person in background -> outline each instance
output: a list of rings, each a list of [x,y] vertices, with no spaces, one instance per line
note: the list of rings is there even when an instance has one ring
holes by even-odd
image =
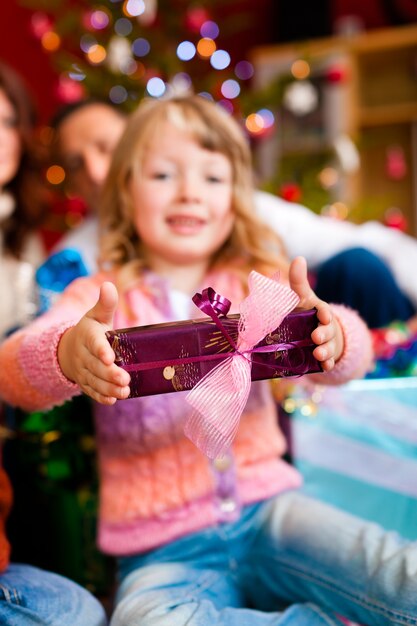
[[[372,360],[370,332],[357,313],[341,305],[330,305],[318,299],[308,283],[306,261],[299,256],[288,265],[279,238],[256,217],[253,206],[252,166],[249,146],[237,122],[214,103],[198,96],[161,100],[144,100],[131,117],[114,153],[100,207],[100,273],[73,281],[50,311],[13,335],[0,347],[0,392],[25,409],[45,409],[83,392],[94,400],[101,486],[98,541],[102,550],[118,557],[120,584],[111,626],[247,624],[256,625],[341,626],[338,614],[363,623],[384,624],[417,623],[417,545],[302,494],[299,473],[281,459],[286,444],[276,420],[275,405],[269,381],[253,382],[232,442],[211,455],[210,429],[204,430],[204,416],[187,426],[188,401],[181,392],[128,399],[130,375],[119,366],[106,334],[107,330],[190,318],[193,294],[208,287],[232,301],[232,313],[248,294],[248,279],[279,292],[275,294],[304,309],[316,308],[319,323],[310,336],[323,371],[309,376],[324,384],[339,384],[365,373]],[[214,425],[221,432],[230,415],[225,408]],[[215,409],[228,399],[216,384]],[[252,307],[246,302],[247,312],[265,310],[263,305]],[[270,279],[279,269],[282,283]]]
[[[35,161],[30,149],[35,121],[34,109],[30,95],[20,76],[10,67],[0,61],[0,279],[2,287],[2,295],[0,299],[0,341],[13,327],[25,325],[35,315],[36,303],[34,296],[34,270],[44,257],[45,253],[37,230],[43,219],[42,205],[34,202]],[[24,564],[10,563],[10,546],[6,533],[6,521],[12,506],[12,488],[7,474],[2,465],[2,453],[0,449],[0,623],[5,626],[61,626],[77,624],[81,626],[105,626],[106,620],[103,608],[91,594],[68,579],[47,571]],[[2,397],[0,393],[0,418],[3,412]]]
[[[67,105],[58,112],[52,122],[54,137],[52,145],[52,159],[56,159],[64,168],[66,176],[66,188],[69,193],[83,200],[87,208],[87,216],[81,224],[63,236],[52,252],[72,248],[81,252],[83,262],[89,272],[95,272],[97,268],[97,251],[98,247],[97,216],[100,195],[104,181],[107,175],[112,154],[125,128],[127,115],[110,103],[96,99],[87,99]]]
[[[289,257],[304,256],[316,277],[315,289],[322,299],[349,305],[358,311],[372,329],[384,326],[395,320],[408,320],[417,311],[417,284],[410,276],[409,268],[417,263],[417,241],[412,237],[373,221],[359,225],[318,215],[299,204],[291,203],[269,193],[255,190],[254,195],[256,212],[266,224],[278,234],[285,243]],[[87,219],[62,238],[54,251],[69,248],[78,249],[88,272],[97,270],[97,213],[100,191],[108,170],[112,153],[122,133],[128,118],[122,111],[106,101],[86,99],[62,108],[57,114],[52,124],[55,132],[52,157],[64,167],[67,176],[66,185],[70,193],[83,199],[90,210]]]
[[[33,134],[36,120],[35,109],[31,96],[19,75],[10,67],[0,61],[0,283],[2,287],[2,295],[0,299],[0,340],[11,329],[23,324],[33,317],[36,311],[36,301],[34,285],[34,273],[36,268],[45,258],[46,253],[38,230],[45,216],[45,206],[36,198],[36,189],[40,192],[37,164],[37,156],[34,151]]]

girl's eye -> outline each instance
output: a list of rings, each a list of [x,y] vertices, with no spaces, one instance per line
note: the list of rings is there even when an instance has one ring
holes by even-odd
[[[156,171],[151,174],[151,178],[152,178],[156,180],[165,180],[169,178],[171,176],[169,172],[165,171]]]
[[[220,183],[222,182],[222,178],[218,176],[210,175],[212,176],[207,176],[207,181],[211,183]]]

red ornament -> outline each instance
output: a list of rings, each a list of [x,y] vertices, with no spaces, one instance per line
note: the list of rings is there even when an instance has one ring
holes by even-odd
[[[286,200],[290,202],[299,202],[302,197],[302,190],[298,184],[291,182],[283,183],[279,191],[279,195]]]
[[[385,212],[384,219],[384,223],[388,226],[399,230],[403,232],[407,231],[408,224],[407,220],[400,208],[392,207]]]
[[[205,8],[201,7],[194,7],[187,11],[185,18],[185,25],[188,30],[195,33],[199,33],[202,25],[207,21],[211,19],[210,13]]]
[[[345,81],[347,77],[347,68],[343,65],[339,64],[331,66],[326,70],[325,74],[325,78],[328,82],[333,83],[339,83]]]
[[[69,103],[76,102],[82,99],[85,95],[85,87],[81,82],[75,81],[70,78],[65,76],[60,76],[58,84],[56,88],[57,97],[59,101],[65,103]]]
[[[387,148],[386,157],[386,172],[388,177],[393,180],[403,180],[407,173],[407,164],[405,155],[404,150],[401,146],[391,146]]]
[[[52,30],[53,26],[53,20],[46,14],[42,12],[35,12],[32,16],[30,22],[31,31],[36,38],[40,40],[46,33]]]

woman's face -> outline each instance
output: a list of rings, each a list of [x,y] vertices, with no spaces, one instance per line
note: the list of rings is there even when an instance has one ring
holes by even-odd
[[[0,189],[12,180],[18,171],[21,154],[21,142],[18,127],[18,121],[13,106],[7,97],[4,91],[0,87]]]

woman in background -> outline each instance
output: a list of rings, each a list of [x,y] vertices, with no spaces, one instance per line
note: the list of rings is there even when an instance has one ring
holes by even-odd
[[[44,210],[40,203],[34,202],[36,174],[35,162],[31,146],[31,137],[34,129],[35,117],[31,98],[20,78],[12,69],[0,62],[0,283],[2,287],[0,302],[0,341],[14,327],[23,325],[35,314],[36,306],[34,295],[34,273],[44,254],[42,242],[37,230],[41,223]],[[66,578],[28,565],[10,563],[10,546],[6,535],[5,524],[12,502],[12,489],[7,475],[0,463],[0,623],[5,626],[61,626],[75,624],[82,626],[103,626],[107,623],[103,608],[90,593]],[[3,411],[0,397],[0,416]]]
[[[36,308],[34,293],[34,271],[44,258],[45,252],[38,230],[43,220],[46,205],[37,200],[38,181],[36,161],[32,140],[36,117],[32,99],[21,79],[11,68],[0,62],[0,256],[0,280],[3,287],[0,303],[0,340],[8,331],[24,324],[34,315]]]

